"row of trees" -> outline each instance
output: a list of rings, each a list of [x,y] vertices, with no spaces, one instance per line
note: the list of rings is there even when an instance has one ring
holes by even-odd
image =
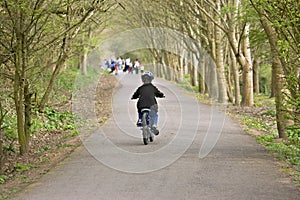
[[[285,131],[290,128],[300,128],[299,120],[300,88],[299,66],[300,62],[299,53],[300,35],[299,28],[300,20],[299,11],[300,5],[299,1],[281,0],[199,0],[161,1],[157,0],[123,2],[128,11],[127,18],[130,22],[130,27],[155,27],[162,28],[162,36],[164,33],[163,28],[170,28],[190,37],[194,40],[196,44],[185,45],[186,52],[191,52],[189,56],[196,59],[186,62],[180,60],[181,55],[176,55],[167,51],[154,49],[150,50],[161,69],[157,69],[158,74],[167,77],[166,73],[160,73],[164,66],[172,67],[182,77],[184,73],[190,73],[191,83],[199,87],[199,93],[207,93],[207,83],[216,82],[218,90],[215,95],[220,103],[231,102],[238,106],[254,106],[254,93],[259,93],[259,68],[262,64],[271,66],[272,72],[272,79],[271,96],[276,98],[276,115],[279,137],[286,137]],[[199,52],[204,52],[200,49],[205,49],[210,55],[215,64],[215,72],[211,68],[211,63],[201,59]],[[153,44],[158,41],[148,41]],[[182,43],[179,38],[177,43]],[[152,33],[149,31],[150,39]]]
[[[164,78],[182,80],[185,74],[190,74],[191,84],[198,87],[201,94],[209,93],[221,103],[231,102],[238,106],[254,106],[254,93],[259,93],[259,67],[263,64],[270,64],[272,71],[272,83],[271,96],[275,96],[279,137],[284,137],[288,125],[292,124],[294,128],[299,128],[300,111],[299,50],[299,6],[299,2],[287,0],[171,0],[164,1],[154,0],[139,1],[118,0],[3,0],[0,5],[0,88],[1,92],[0,103],[0,152],[3,159],[2,145],[5,135],[5,118],[15,116],[21,155],[29,150],[29,143],[31,135],[31,115],[33,110],[43,111],[48,101],[58,75],[69,59],[76,58],[84,75],[86,71],[87,52],[100,42],[99,36],[108,23],[111,30],[115,24],[118,32],[125,28],[155,27],[160,29],[159,35],[163,38],[165,32],[164,28],[169,28],[191,38],[193,42],[187,42],[182,35],[177,35],[175,46],[181,53],[174,53],[161,49],[149,49],[156,67],[155,72]],[[168,43],[167,37],[166,40],[150,40],[148,44]],[[205,59],[203,49],[209,54],[212,60]],[[149,37],[154,33],[148,28]],[[166,68],[172,66],[172,73]],[[216,85],[217,91],[211,90]]]
[[[117,5],[116,1],[104,0],[93,0],[89,1],[79,0],[3,0],[0,4],[0,79],[1,83],[0,88],[1,92],[0,103],[0,147],[1,159],[4,158],[3,151],[3,147],[6,136],[5,129],[7,118],[16,118],[17,130],[20,154],[25,154],[29,149],[31,133],[32,116],[33,110],[38,110],[42,112],[47,104],[50,94],[53,89],[56,80],[62,68],[66,66],[66,62],[74,57],[80,61],[83,73],[86,73],[86,56],[87,52],[95,42],[95,36],[92,40],[92,35],[97,34],[102,31],[110,13]]]

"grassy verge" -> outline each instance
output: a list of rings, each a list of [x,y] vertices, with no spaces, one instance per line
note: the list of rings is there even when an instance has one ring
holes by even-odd
[[[249,109],[245,111],[238,112],[231,112],[240,122],[245,127],[245,131],[250,134],[255,136],[257,142],[263,145],[269,152],[273,153],[276,158],[282,163],[283,170],[287,172],[291,177],[291,178],[300,188],[300,129],[288,130],[287,133],[288,137],[285,139],[278,139],[278,133],[276,127],[276,122],[275,115],[276,113],[274,105],[275,105],[274,101],[275,100],[263,95],[257,95],[255,98],[255,107]]]
[[[269,133],[257,137],[256,140],[261,144],[268,150],[274,154],[277,159],[285,163],[283,167],[284,171],[288,172],[291,176],[293,181],[297,183],[298,187],[300,187],[300,148],[299,144],[294,143],[293,140],[293,136],[289,135],[289,137],[285,140],[280,140],[276,139],[278,138],[277,134],[269,134]],[[300,140],[299,135],[297,140]]]
[[[276,127],[276,115],[275,104],[274,99],[269,97],[265,95],[255,95],[255,103],[254,107],[248,108],[239,107],[233,106],[229,106],[228,110],[229,114],[234,116],[243,126],[244,130],[255,137],[257,142],[264,146],[269,152],[273,153],[276,158],[282,163],[283,170],[289,174],[294,182],[300,187],[300,129],[288,130],[287,133],[288,136],[286,140],[278,139],[278,133]],[[205,95],[201,95],[197,92],[197,88],[191,86],[189,81],[189,77],[186,76],[184,81],[176,84],[183,89],[189,93],[196,96],[200,102],[208,104],[208,100],[209,98]]]

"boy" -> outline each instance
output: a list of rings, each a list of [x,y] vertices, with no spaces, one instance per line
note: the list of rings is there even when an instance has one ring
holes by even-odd
[[[156,97],[163,98],[165,97],[163,93],[160,91],[151,83],[154,78],[154,76],[152,72],[145,72],[141,77],[143,84],[143,85],[138,88],[134,93],[131,99],[139,99],[137,103],[137,106],[139,117],[137,124],[139,127],[143,124],[141,123],[142,117],[141,109],[146,108],[151,109],[150,114],[151,121],[150,124],[152,131],[155,135],[159,135],[159,131],[157,129],[158,116],[157,111],[158,113],[158,107],[156,99]]]

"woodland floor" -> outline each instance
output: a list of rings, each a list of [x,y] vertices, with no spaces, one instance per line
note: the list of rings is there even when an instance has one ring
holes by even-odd
[[[7,198],[13,193],[25,187],[36,180],[57,165],[61,161],[66,158],[72,152],[81,144],[81,140],[79,136],[70,136],[71,131],[52,131],[42,132],[36,137],[32,138],[30,146],[31,148],[27,155],[21,156],[16,152],[9,155],[4,168],[4,173],[2,174],[8,177],[4,184],[0,184],[0,200]],[[111,99],[114,89],[117,85],[117,80],[113,75],[103,74],[98,85],[97,92],[96,112],[100,124],[105,122],[111,115]],[[71,95],[67,94],[69,97],[69,103],[65,105],[55,108],[60,111],[71,111]]]
[[[35,181],[54,167],[61,161],[64,159],[80,145],[81,141],[79,136],[67,137],[66,136],[71,133],[67,131],[53,131],[51,132],[47,132],[41,133],[42,137],[32,139],[30,152],[24,156],[20,156],[16,154],[10,156],[6,164],[7,166],[6,174],[4,174],[10,178],[5,183],[0,185],[0,200],[9,196],[10,194],[23,188],[29,184]],[[114,75],[103,74],[97,89],[97,95],[96,110],[99,121],[101,123],[105,122],[111,115],[111,100],[114,89],[117,87],[118,83]],[[275,122],[274,117],[263,115],[271,108],[265,106],[246,108],[229,106],[227,112],[234,116],[239,115],[262,119],[267,124],[275,127]],[[56,108],[60,110],[71,110],[71,94],[70,97],[70,102],[62,107]],[[29,169],[20,168],[16,168],[17,163],[20,163],[25,166],[29,166]],[[38,152],[45,146],[49,147],[44,152]],[[255,135],[262,134],[262,132],[252,131]]]

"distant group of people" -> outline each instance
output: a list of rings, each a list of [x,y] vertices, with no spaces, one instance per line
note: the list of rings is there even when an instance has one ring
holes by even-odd
[[[106,70],[110,70],[109,74],[110,73],[115,73],[115,75],[118,75],[119,71],[127,72],[132,74],[135,73],[135,74],[144,73],[144,66],[140,63],[139,59],[135,59],[132,63],[131,60],[132,59],[128,58],[124,59],[120,57],[116,58],[118,59],[114,59],[112,58],[108,60],[109,59],[104,59],[102,66],[103,69]]]

